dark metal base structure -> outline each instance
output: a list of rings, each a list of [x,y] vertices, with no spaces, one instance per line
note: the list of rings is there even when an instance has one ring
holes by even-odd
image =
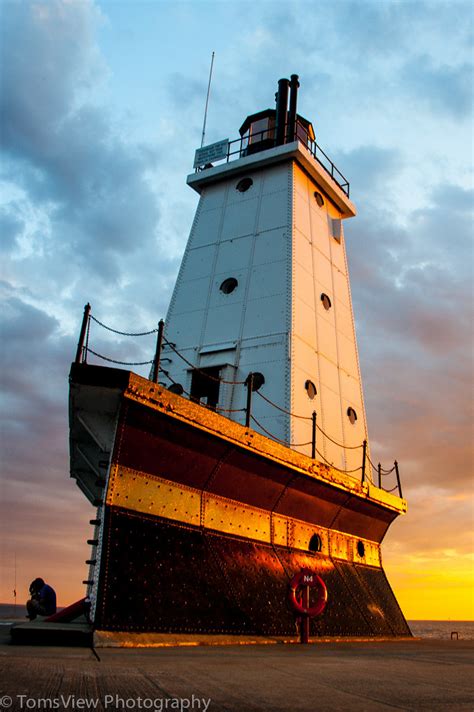
[[[311,636],[396,637],[411,635],[381,565],[380,544],[392,520],[407,508],[403,499],[342,474],[321,463],[285,447],[134,374],[116,369],[74,364],[71,373],[70,423],[71,474],[88,498],[97,508],[87,593],[94,599],[94,625],[97,630],[134,633],[215,634],[242,636],[296,636],[298,620],[288,601],[289,581],[304,568],[321,575],[329,592],[325,613],[311,621]],[[309,542],[316,532],[320,539],[320,552],[311,553]]]
[[[328,558],[181,526],[114,508],[107,509],[106,535],[103,544],[101,585],[95,623],[97,628],[105,630],[144,632],[214,633],[248,635],[294,636],[297,632],[295,615],[287,602],[288,583],[292,575],[303,568],[310,568],[324,577],[329,593],[327,606],[322,617],[311,621],[311,635],[326,636],[410,636],[410,631],[382,569],[333,560]]]

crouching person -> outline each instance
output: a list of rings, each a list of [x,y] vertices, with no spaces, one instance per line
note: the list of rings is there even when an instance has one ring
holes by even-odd
[[[43,616],[49,616],[56,613],[56,594],[53,588],[44,582],[43,578],[37,578],[30,584],[29,591],[31,598],[26,603],[28,615],[27,616],[30,620],[34,620],[38,615]]]

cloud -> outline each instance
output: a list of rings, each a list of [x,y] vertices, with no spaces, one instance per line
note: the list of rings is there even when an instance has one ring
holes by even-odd
[[[382,191],[386,192],[389,182],[399,174],[403,165],[403,159],[399,151],[393,148],[379,147],[371,145],[363,145],[348,152],[340,151],[333,157],[337,164],[343,166],[344,175],[350,176],[352,191],[369,197],[374,190],[378,193]]]
[[[203,111],[207,88],[207,82],[202,79],[198,79],[183,73],[173,72],[168,76],[167,81],[170,102],[176,109],[180,110],[184,106],[189,107],[194,104]]]
[[[16,211],[10,212],[4,208],[0,208],[0,234],[2,235],[2,239],[0,243],[0,250],[10,252],[13,248],[17,247],[17,240],[18,236],[22,231],[24,227],[23,221],[17,216]]]
[[[374,203],[346,230],[356,315],[370,430],[375,443],[391,443],[391,458],[407,462],[408,489],[430,483],[451,492],[468,488],[472,461],[470,426],[472,415],[472,401],[466,396],[465,385],[472,378],[472,299],[471,295],[472,263],[470,192],[459,186],[439,183],[431,189],[426,205],[407,216],[406,225],[399,225],[396,214],[379,209]],[[373,457],[390,457],[388,447],[384,444]]]
[[[472,110],[472,63],[463,63],[459,65],[452,66],[444,64],[436,64],[426,54],[410,59],[403,67],[400,75],[404,86],[418,103],[427,105],[430,109],[453,118],[467,118]]]
[[[141,249],[150,249],[155,242],[159,215],[150,177],[159,165],[156,149],[129,143],[123,129],[115,123],[107,110],[95,102],[93,93],[106,72],[95,43],[95,34],[102,15],[92,3],[65,3],[57,1],[46,4],[10,4],[5,7],[4,54],[7,67],[1,95],[3,149],[7,157],[7,178],[22,188],[30,204],[43,216],[42,245],[47,232],[48,254],[54,253],[54,260],[74,260],[78,269],[96,270],[103,278],[117,279],[123,270],[119,258]],[[13,203],[4,207],[4,217],[12,223],[18,207]],[[33,240],[33,252],[38,244],[37,235]]]

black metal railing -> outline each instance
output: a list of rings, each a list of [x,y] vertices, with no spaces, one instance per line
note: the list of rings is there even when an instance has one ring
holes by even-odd
[[[284,145],[296,141],[300,142],[346,195],[350,197],[350,183],[325,152],[310,135],[306,128],[298,122],[293,136],[286,135]],[[264,130],[229,141],[226,155],[220,159],[214,163],[226,162],[226,163],[275,147],[276,143],[275,128],[271,127]],[[195,172],[200,172],[211,166],[208,164],[196,167]]]
[[[164,321],[160,320],[156,329],[138,332],[123,332],[105,325],[91,314],[91,307],[88,303],[84,308],[84,312],[75,359],[75,364],[87,364],[87,355],[91,354],[102,360],[116,364],[128,366],[141,365],[151,365],[150,380],[157,384],[160,372],[170,381],[171,387],[179,387],[178,395],[184,395],[207,408],[224,415],[238,412],[245,414],[245,427],[251,429],[251,421],[268,437],[288,447],[301,447],[311,446],[311,458],[320,460],[335,470],[351,476],[360,471],[361,484],[371,479],[369,472],[376,474],[378,478],[378,487],[388,492],[398,491],[400,498],[402,493],[398,463],[396,460],[391,469],[383,469],[380,462],[376,467],[369,457],[367,439],[358,445],[352,446],[340,443],[326,433],[318,424],[316,410],[309,416],[295,414],[273,402],[260,391],[260,381],[255,379],[256,374],[250,372],[244,381],[229,381],[208,373],[197,367],[181,354],[174,344],[164,337]],[[236,386],[246,387],[246,407],[231,410],[203,404],[173,379],[167,370],[162,367],[162,362],[171,360],[162,356],[165,345],[195,372],[210,380]],[[137,337],[157,334],[154,359],[142,362],[131,362],[119,361],[100,354],[90,348],[89,341],[91,321],[105,329],[119,335]],[[252,406],[254,393],[275,409],[292,417],[311,422],[311,440],[303,443],[293,443],[281,440],[265,428],[252,414]],[[325,458],[318,448],[317,432],[344,451],[361,449],[361,464],[352,470],[340,469]],[[383,479],[395,472],[396,483],[390,490],[383,486]]]

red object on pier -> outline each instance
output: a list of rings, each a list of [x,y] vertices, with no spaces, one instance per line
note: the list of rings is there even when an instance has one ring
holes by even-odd
[[[304,616],[313,617],[321,614],[325,609],[327,602],[327,589],[325,584],[321,577],[315,573],[307,569],[303,569],[293,577],[290,583],[289,598],[291,604],[295,611]],[[317,595],[317,600],[314,606],[309,606],[309,601],[306,595],[304,602],[297,597],[297,592],[300,587],[315,588]]]
[[[90,605],[86,598],[83,598],[78,601],[52,615],[45,619],[45,622],[60,622],[65,623],[70,622],[83,615],[87,616]]]

